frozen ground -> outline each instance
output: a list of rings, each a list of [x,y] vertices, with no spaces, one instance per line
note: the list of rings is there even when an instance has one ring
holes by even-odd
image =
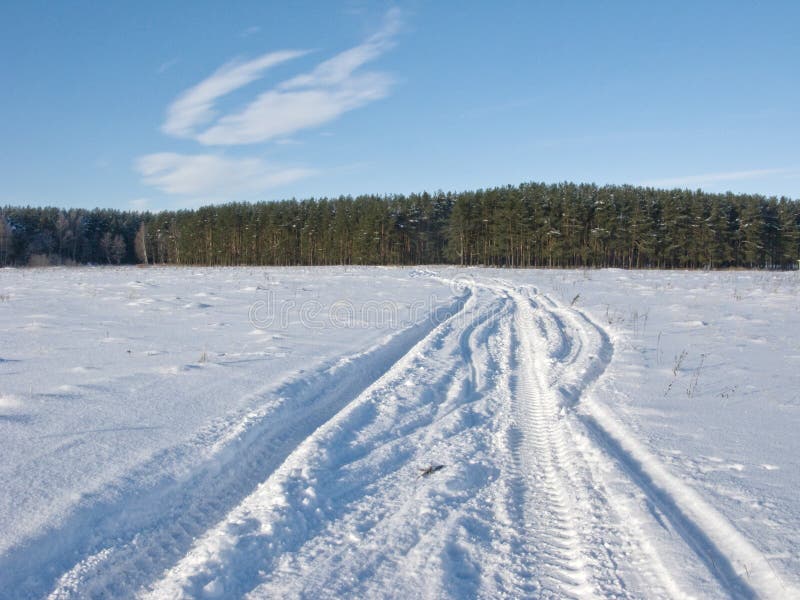
[[[0,598],[221,597],[666,597],[799,597],[800,553],[800,278],[797,273],[729,273],[420,269],[88,269],[0,270]]]

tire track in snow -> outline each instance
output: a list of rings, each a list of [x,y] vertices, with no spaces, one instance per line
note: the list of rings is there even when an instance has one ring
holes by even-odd
[[[529,576],[538,582],[537,596],[554,595],[564,597],[581,597],[592,592],[586,565],[586,553],[583,547],[575,517],[576,509],[565,474],[566,442],[558,414],[560,408],[554,392],[548,382],[548,354],[546,340],[536,332],[538,318],[528,300],[517,290],[511,294],[516,306],[514,326],[515,331],[514,360],[517,374],[513,387],[513,402],[519,433],[515,456],[519,473],[525,484],[523,512],[525,530],[534,546],[532,553],[535,563],[528,567]]]
[[[565,480],[573,498],[575,524],[585,548],[592,587],[595,593],[603,596],[635,597],[645,589],[649,597],[685,597],[673,580],[661,570],[650,566],[661,563],[647,542],[645,533],[635,526],[636,519],[630,519],[637,511],[606,482],[609,459],[598,450],[581,421],[575,419],[575,408],[583,401],[586,390],[604,373],[613,356],[613,347],[602,331],[586,328],[584,323],[574,321],[569,308],[562,307],[546,294],[527,295],[545,340],[540,344],[542,353],[546,350],[549,356],[546,380],[560,406],[558,422],[567,445],[563,449],[562,464]]]
[[[513,405],[514,424],[506,430],[512,458],[507,479],[496,485],[483,481],[472,488],[473,496],[441,512],[419,518],[413,496],[394,501],[383,494],[349,514],[367,518],[371,510],[383,511],[357,541],[332,554],[324,548],[330,539],[321,520],[309,530],[305,521],[289,521],[300,533],[277,533],[278,541],[289,552],[275,565],[258,561],[237,584],[243,550],[201,552],[186,562],[179,587],[159,587],[159,592],[197,593],[222,581],[234,583],[233,593],[245,593],[258,577],[258,565],[266,567],[266,581],[253,592],[258,596],[292,588],[300,568],[289,559],[292,548],[326,556],[348,576],[328,569],[327,576],[301,584],[302,593],[334,589],[370,597],[390,589],[412,592],[427,589],[434,595],[582,597],[597,595],[634,597],[643,592],[656,596],[682,596],[677,584],[643,555],[657,560],[657,550],[637,538],[643,532],[621,518],[626,512],[587,458],[595,449],[618,465],[629,481],[655,504],[728,594],[735,597],[785,597],[793,592],[774,575],[765,559],[710,507],[696,508],[699,496],[678,482],[669,480],[665,468],[636,449],[635,439],[585,393],[611,360],[614,348],[607,334],[579,311],[562,306],[542,294],[533,299],[524,290],[511,290],[514,314],[508,326],[505,389],[503,371],[487,375]],[[478,384],[483,372],[475,360],[474,332],[450,326],[427,342],[425,369],[431,369],[430,376],[418,375],[421,365],[412,360],[400,366],[375,390],[381,397],[390,387],[389,382],[409,377],[447,390],[448,402],[456,406],[470,398],[492,395]],[[335,443],[354,442],[377,418],[366,399],[338,420],[339,435],[324,440],[309,440],[304,452],[295,456],[294,467],[302,480],[302,464],[331,451]],[[515,524],[499,531],[516,542],[497,545],[488,512]],[[389,547],[377,553],[375,545],[359,550],[364,535],[374,528]],[[264,531],[245,524],[243,532],[252,531],[275,538],[274,527],[282,522],[268,517],[258,522]],[[433,430],[417,438],[428,452],[442,434]],[[443,353],[457,334],[460,364],[448,366],[454,355]],[[360,461],[359,455],[324,463],[337,470]],[[378,468],[382,485],[395,476],[389,490],[398,491],[397,473]],[[399,434],[409,436],[433,422],[424,417]],[[408,455],[382,463],[394,468],[418,455],[407,449]],[[505,572],[489,554],[498,547],[509,572]],[[436,583],[421,578],[430,571],[440,575]],[[490,509],[491,492],[504,502]],[[509,535],[511,528],[524,524],[522,535]],[[501,295],[504,285],[483,286]],[[419,400],[423,405],[435,400],[424,393]],[[333,514],[334,521],[347,521],[347,515]],[[639,563],[635,570],[629,566],[633,558]],[[290,472],[282,482],[292,482]]]
[[[408,353],[383,364],[382,376],[360,369],[373,361],[356,358],[313,385],[286,390],[309,401],[328,391],[335,398],[301,423],[302,403],[287,406],[280,426],[272,430],[266,413],[240,425],[241,440],[222,443],[220,463],[163,494],[172,509],[135,517],[161,494],[152,494],[138,504],[127,499],[102,519],[122,518],[126,525],[102,529],[98,537],[75,547],[83,561],[60,582],[62,595],[128,595],[170,566],[174,568],[149,589],[153,597],[346,595],[357,597],[404,595],[503,597],[685,596],[633,520],[655,520],[617,490],[619,482],[649,498],[680,536],[674,544],[686,544],[730,597],[784,598],[799,594],[776,575],[766,559],[696,492],[670,474],[589,391],[611,361],[614,348],[607,333],[582,312],[529,289],[496,283],[478,284],[461,312],[429,331]],[[434,459],[448,462],[443,474],[422,484],[414,480],[417,464]],[[459,322],[459,314],[482,307],[496,307],[470,322]],[[219,476],[238,491],[227,495],[207,482]],[[149,523],[140,536],[126,537],[141,522]],[[362,390],[345,383],[347,377],[361,378]],[[620,476],[612,485],[606,463]],[[489,292],[479,304],[477,291]]]
[[[366,491],[362,486],[387,485],[386,481],[408,482],[402,468],[417,449],[408,442],[421,438],[415,434],[436,418],[447,419],[450,415],[445,405],[439,412],[436,390],[445,389],[452,403],[463,404],[470,387],[457,385],[458,376],[468,373],[464,365],[454,364],[448,348],[457,353],[464,351],[461,317],[472,307],[473,295],[463,311],[439,325],[357,398],[303,441],[267,479],[217,526],[209,530],[179,562],[147,592],[147,597],[195,597],[211,591],[230,597],[240,597],[250,592],[260,597],[271,594],[261,589],[253,592],[253,588],[286,575],[297,585],[296,568],[291,562],[299,551],[331,527],[343,521],[354,511],[359,517],[343,537],[361,539],[377,522],[390,523],[392,515],[402,515],[406,523],[416,507],[400,494],[374,507],[362,507],[360,503]],[[392,390],[410,381],[427,381],[426,393],[411,406],[401,425],[380,432],[376,439],[363,439],[370,426],[382,417],[380,413],[388,396],[390,409],[398,403],[392,401]],[[377,454],[382,462],[379,466],[370,465],[366,480],[357,466],[372,453]],[[369,556],[358,562],[349,556],[345,566],[370,570]],[[490,318],[489,314],[466,326],[474,330]],[[314,585],[315,573],[306,573],[302,584]],[[414,533],[402,532],[412,537],[394,542],[401,545],[414,542]],[[407,442],[394,449],[391,444],[395,438]],[[281,595],[293,595],[288,587],[282,587]],[[340,537],[335,545],[344,544]]]
[[[591,560],[592,576],[585,589],[567,589],[563,579],[571,577],[563,556],[554,558],[550,544],[557,526],[570,517],[575,521],[574,547],[582,546],[586,527],[576,515],[586,511],[586,506],[561,511],[544,529],[515,532],[526,519],[517,507],[524,504],[531,485],[522,474],[528,470],[518,467],[492,481],[470,486],[471,497],[443,507],[436,501],[430,509],[438,512],[439,520],[414,514],[420,508],[395,484],[387,490],[387,476],[373,483],[381,489],[376,497],[366,502],[360,499],[358,509],[331,515],[338,536],[328,529],[307,534],[295,549],[307,558],[266,569],[265,580],[254,594],[261,597],[282,593],[289,596],[325,593],[362,597],[382,596],[379,591],[394,590],[401,595],[427,590],[432,597],[454,596],[509,597],[574,594],[583,596],[595,590],[623,597],[626,590],[613,570],[613,560]],[[508,439],[509,427],[492,430],[498,422],[505,421],[503,408],[513,401],[509,377],[517,368],[511,329],[516,320],[513,312],[498,311],[497,326],[453,329],[431,346],[425,357],[425,376],[406,371],[401,378],[415,378],[419,384],[448,390],[439,414],[443,416],[479,398],[494,411],[489,420],[476,424],[484,430],[468,441],[475,457],[496,439]],[[617,547],[607,528],[599,528],[580,553],[586,555]],[[362,538],[331,552],[329,545],[347,529],[346,521]],[[499,445],[489,463],[506,472],[515,461]],[[418,439],[425,452],[436,447],[442,432],[437,426]],[[357,522],[378,520],[368,531],[382,541],[379,551],[357,527]],[[528,504],[537,522],[544,522],[552,501]],[[558,472],[568,477],[577,466],[575,459],[562,458]],[[365,463],[364,468],[376,473],[386,473],[386,464]],[[365,429],[375,422],[351,422],[347,430]],[[542,333],[548,331],[540,316],[535,324]],[[478,346],[490,340],[492,349],[488,354]],[[558,388],[550,387],[549,392],[558,399]],[[469,374],[463,383],[458,382],[458,374]],[[431,420],[414,425],[427,428]],[[562,356],[581,355],[570,350]],[[547,370],[548,384],[554,366]],[[561,453],[567,457],[567,447],[561,446]],[[519,458],[518,446],[514,446],[515,459]],[[544,335],[539,335],[542,344],[548,342]],[[303,572],[302,583],[298,584],[298,574]],[[462,452],[458,459],[470,458]],[[600,511],[600,521],[608,515]],[[388,403],[399,402],[390,396]],[[562,343],[572,346],[570,338]],[[411,437],[411,429],[402,432]],[[441,370],[442,376],[430,375]]]
[[[451,319],[468,303],[468,293],[427,320],[399,332],[369,350],[334,362],[331,366],[310,377],[306,375],[275,390],[255,392],[266,396],[265,408],[250,412],[238,421],[223,424],[207,438],[201,435],[197,447],[177,449],[177,453],[203,452],[208,456],[190,473],[179,476],[169,475],[141,490],[141,484],[153,471],[162,472],[164,463],[180,462],[180,456],[160,455],[131,475],[121,488],[104,492],[112,500],[87,501],[56,531],[49,531],[0,561],[0,598],[12,589],[14,598],[38,598],[50,593],[52,598],[129,596],[156,577],[188,551],[195,539],[215,524],[275,470],[311,434],[379,378],[416,343],[430,334],[444,318]]]
[[[596,447],[617,463],[630,480],[665,516],[713,577],[732,598],[783,598],[800,596],[800,591],[784,582],[765,557],[729,522],[688,485],[674,476],[603,406],[594,399],[582,397],[585,391],[611,361],[613,348],[609,335],[582,311],[561,306],[545,296],[544,301],[555,320],[560,335],[566,335],[566,322],[586,346],[596,349],[597,360],[589,364],[585,361],[574,361],[574,368],[566,360],[565,369],[573,372],[566,377],[556,375],[553,380],[562,381],[562,392],[569,406],[577,409],[575,413],[588,431]],[[677,587],[668,574],[663,574],[665,592],[674,595]]]
[[[489,414],[467,416],[476,404],[482,405],[476,411],[485,411],[486,395],[496,384],[499,366],[487,346],[496,339],[498,328],[509,312],[508,297],[500,296],[460,332],[454,330],[450,359],[461,365],[443,391],[442,403],[420,432],[417,445],[424,455],[436,455],[447,462],[445,489],[454,487],[458,492],[444,506],[424,480],[414,481],[414,491],[402,490],[403,479],[397,480],[394,486],[363,505],[358,512],[348,516],[351,523],[383,512],[383,516],[370,533],[373,539],[381,540],[382,548],[390,548],[391,556],[375,550],[369,543],[347,548],[346,564],[358,566],[355,574],[342,577],[341,571],[314,568],[310,582],[303,586],[303,594],[325,593],[334,590],[337,597],[385,597],[387,589],[399,597],[417,596],[422,589],[430,598],[487,596],[481,590],[491,562],[483,559],[490,554],[491,504],[485,496],[495,477],[482,454],[484,433],[489,429]],[[285,584],[278,581],[258,589],[269,596],[285,589]],[[342,553],[337,553],[325,562],[340,560]],[[349,578],[360,582],[355,585],[346,583]],[[366,573],[371,577],[369,582],[363,581]],[[327,572],[319,577],[320,570]]]

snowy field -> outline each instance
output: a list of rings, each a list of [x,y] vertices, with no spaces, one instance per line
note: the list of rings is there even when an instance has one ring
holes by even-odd
[[[299,598],[489,598],[564,597],[665,598],[800,598],[800,273],[515,270],[362,268],[279,269],[109,268],[0,270],[0,598]]]

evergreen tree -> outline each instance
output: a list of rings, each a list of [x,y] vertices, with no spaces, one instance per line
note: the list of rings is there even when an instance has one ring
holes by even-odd
[[[752,268],[765,266],[763,238],[765,229],[764,215],[762,211],[762,203],[749,195],[742,198],[739,220],[739,237],[741,252],[740,265]]]
[[[346,197],[226,205],[154,214],[105,210],[6,207],[0,211],[0,265],[84,263],[150,263],[216,265],[426,264],[448,262],[464,265],[481,264],[512,267],[545,266],[560,267],[583,266],[641,268],[753,267],[794,268],[800,255],[800,204],[790,199],[618,186],[526,183],[518,186],[452,193]]]
[[[6,265],[12,262],[10,259],[10,251],[12,244],[12,237],[13,231],[2,212],[0,212],[0,266]]]

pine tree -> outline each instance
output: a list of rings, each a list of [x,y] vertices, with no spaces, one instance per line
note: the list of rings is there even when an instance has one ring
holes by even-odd
[[[764,250],[763,237],[765,226],[761,204],[757,197],[747,196],[742,199],[739,217],[739,237],[741,249],[741,264],[752,268],[764,266]]]
[[[142,221],[137,232],[135,239],[135,252],[138,260],[143,263],[148,264],[147,245],[147,227],[145,221]]]
[[[5,266],[10,264],[10,251],[12,243],[12,238],[13,232],[11,227],[2,212],[0,212],[0,266]]]
[[[800,208],[797,202],[792,202],[785,198],[781,198],[778,207],[778,216],[780,231],[779,258],[779,268],[792,269],[799,266],[797,261],[800,260]]]

